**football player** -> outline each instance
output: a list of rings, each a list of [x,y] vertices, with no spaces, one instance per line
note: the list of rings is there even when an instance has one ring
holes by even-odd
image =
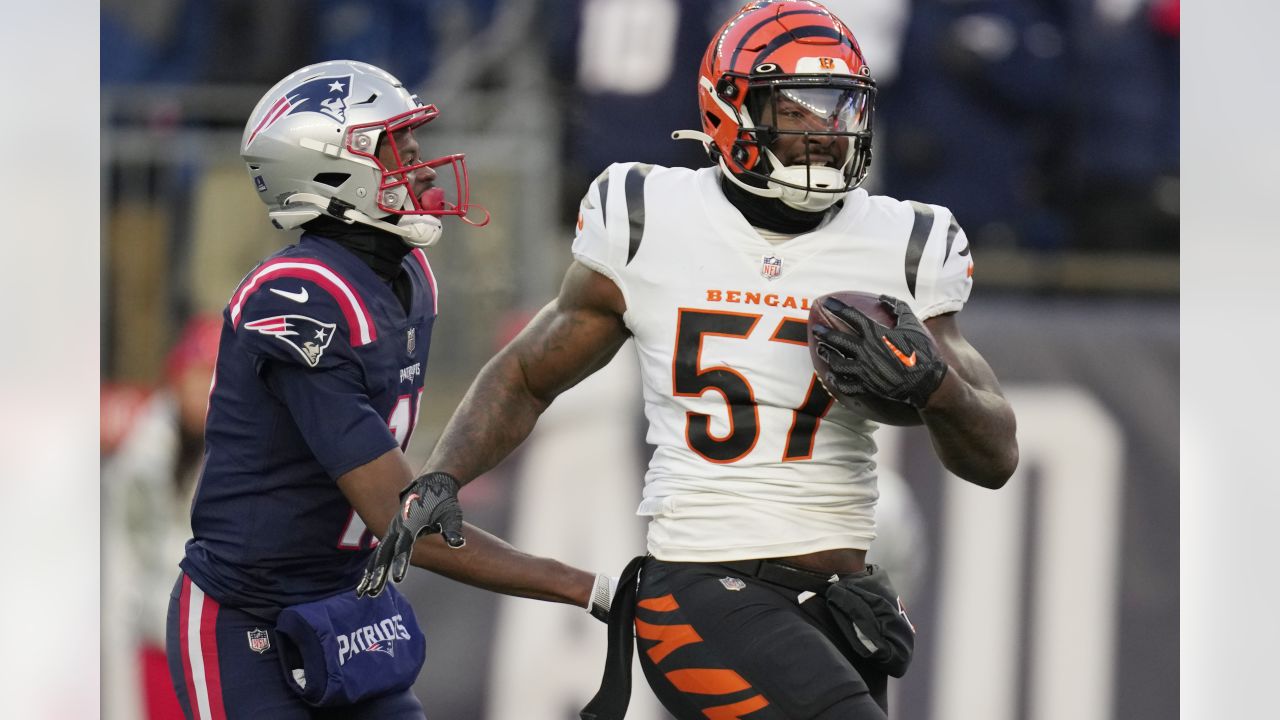
[[[423,662],[423,639],[411,608],[396,591],[358,599],[353,590],[380,535],[396,516],[414,516],[453,505],[455,490],[429,482],[399,495],[414,479],[403,452],[408,447],[423,397],[425,370],[440,294],[424,249],[438,240],[442,215],[466,216],[472,209],[463,156],[427,154],[419,131],[438,114],[387,72],[362,62],[332,61],[306,67],[284,78],[260,100],[242,134],[241,155],[277,229],[302,228],[298,242],[264,260],[238,284],[224,313],[207,419],[206,455],[191,513],[192,536],[170,599],[167,640],[168,663],[185,714],[203,720],[220,718],[423,718],[423,709],[410,688]],[[502,541],[469,526],[464,547],[461,520],[425,529],[439,532],[418,541],[413,563],[485,589],[589,607],[593,591],[609,583],[549,559],[524,555]],[[600,615],[608,603],[598,591],[595,612]],[[407,562],[392,569],[398,581]]]
[[[906,672],[915,633],[888,578],[864,559],[876,531],[875,423],[836,403],[826,389],[871,393],[915,406],[943,466],[966,481],[988,488],[1001,488],[1017,466],[1015,418],[989,365],[961,334],[956,318],[970,294],[974,263],[965,234],[946,207],[870,195],[859,187],[870,165],[875,84],[851,30],[816,1],[759,1],[746,4],[713,37],[696,78],[703,130],[675,133],[702,142],[714,166],[695,171],[630,163],[610,166],[590,185],[581,204],[573,257],[558,296],[480,373],[428,461],[429,476],[463,485],[514,449],[557,395],[606,363],[629,337],[639,355],[652,455],[638,512],[649,517],[646,557],[635,559],[621,578],[610,619],[610,664],[602,690],[583,713],[583,718],[619,718],[625,710],[633,631],[647,680],[666,708],[678,718],[710,717],[884,719],[886,678]],[[807,348],[806,323],[811,299],[842,289],[878,293],[899,319],[890,329],[837,302],[831,308],[848,327],[818,329],[832,376],[816,378]]]

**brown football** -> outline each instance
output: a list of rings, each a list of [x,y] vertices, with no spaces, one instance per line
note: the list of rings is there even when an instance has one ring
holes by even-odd
[[[891,328],[896,327],[896,318],[889,307],[879,302],[879,294],[851,291],[844,291],[823,295],[812,302],[807,327],[808,344],[814,370],[827,392],[844,406],[859,415],[883,424],[898,426],[916,426],[923,422],[918,412],[913,406],[866,393],[846,395],[826,383],[830,365],[818,355],[818,344],[814,334],[814,324],[820,324],[835,330],[850,332],[849,326],[826,309],[823,302],[828,298],[834,298],[860,311],[876,322]]]

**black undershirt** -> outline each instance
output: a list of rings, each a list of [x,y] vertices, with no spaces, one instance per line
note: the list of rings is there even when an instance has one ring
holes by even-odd
[[[349,224],[324,215],[304,224],[303,229],[334,240],[359,258],[375,272],[379,278],[388,284],[407,314],[410,307],[412,284],[409,275],[403,272],[402,259],[413,249],[398,236],[392,233],[359,223]]]
[[[836,203],[831,209],[815,212],[798,210],[787,205],[779,199],[761,197],[746,191],[730,180],[722,177],[720,182],[722,190],[729,201],[745,218],[752,226],[775,232],[793,235],[809,232],[817,228],[832,209],[839,209],[843,203]]]

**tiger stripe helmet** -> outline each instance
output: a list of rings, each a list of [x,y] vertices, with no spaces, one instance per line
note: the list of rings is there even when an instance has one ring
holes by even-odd
[[[708,47],[700,67],[698,91],[705,146],[709,155],[734,182],[756,195],[779,198],[799,210],[825,210],[863,182],[870,165],[875,85],[858,44],[848,27],[819,3],[808,0],[754,0],[745,5],[719,29]],[[836,168],[817,163],[787,166],[769,149],[780,135],[804,135],[806,143],[814,136],[832,136],[847,147]],[[818,119],[805,129],[787,128],[775,120],[779,101],[801,105]]]

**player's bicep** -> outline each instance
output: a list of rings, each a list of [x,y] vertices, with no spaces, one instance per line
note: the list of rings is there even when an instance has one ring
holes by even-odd
[[[610,279],[576,261],[570,266],[558,297],[542,309],[505,351],[517,363],[530,394],[546,403],[608,363],[630,335],[622,319],[625,306],[621,293]]]
[[[985,359],[967,340],[961,333],[956,320],[956,313],[948,313],[927,319],[924,323],[931,333],[950,368],[968,383],[975,388],[1003,396],[998,380],[993,370]]]

